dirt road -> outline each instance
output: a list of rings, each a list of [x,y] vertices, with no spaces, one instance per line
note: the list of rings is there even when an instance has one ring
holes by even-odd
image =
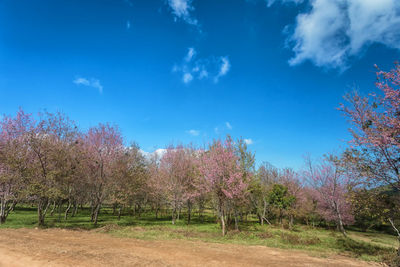
[[[82,231],[74,231],[55,229],[42,230],[34,229],[1,229],[0,234],[0,266],[20,267],[51,266],[176,266],[302,266],[379,266],[375,264],[370,264],[352,259],[336,256],[332,258],[315,258],[301,252],[269,248],[260,246],[247,246],[175,240],[169,241],[148,241],[124,238],[116,238],[106,234]]]

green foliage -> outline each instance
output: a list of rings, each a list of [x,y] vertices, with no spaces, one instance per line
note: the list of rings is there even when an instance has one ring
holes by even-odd
[[[274,184],[272,190],[269,192],[268,197],[268,202],[276,208],[280,210],[285,210],[289,208],[294,202],[295,201],[295,197],[291,195],[290,194],[287,187],[283,185],[279,184]]]

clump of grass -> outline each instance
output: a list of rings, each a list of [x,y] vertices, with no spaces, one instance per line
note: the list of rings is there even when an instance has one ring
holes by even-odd
[[[257,236],[262,239],[272,238],[274,235],[272,233],[268,232],[260,232],[262,233],[258,233]]]
[[[302,237],[298,235],[287,233],[281,233],[281,238],[283,241],[293,245],[315,245],[321,243],[321,240],[317,237]]]
[[[121,228],[118,224],[112,223],[113,224],[108,224],[99,228],[94,230],[95,231],[105,233],[107,233],[121,229]]]
[[[400,266],[400,256],[397,255],[397,253],[386,253],[381,256],[382,262],[386,264],[388,266],[392,267],[396,267]]]

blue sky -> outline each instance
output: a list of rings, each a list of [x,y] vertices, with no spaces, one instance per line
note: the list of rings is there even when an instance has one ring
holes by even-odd
[[[0,0],[0,114],[14,114],[19,107],[33,113],[43,110],[65,112],[84,129],[104,121],[118,124],[127,140],[137,142],[144,151],[151,151],[178,142],[199,144],[208,143],[214,138],[222,138],[227,134],[248,139],[250,149],[255,151],[258,162],[267,161],[279,167],[301,168],[304,154],[309,153],[316,157],[328,152],[334,152],[346,146],[345,140],[349,140],[348,125],[337,109],[344,94],[356,87],[365,94],[374,89],[375,73],[374,64],[388,71],[399,58],[400,38],[400,2],[393,0],[193,0],[35,0]]]

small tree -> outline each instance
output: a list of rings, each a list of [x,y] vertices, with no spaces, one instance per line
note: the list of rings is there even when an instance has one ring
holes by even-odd
[[[20,109],[15,117],[4,116],[0,123],[0,224],[5,223],[10,210],[11,212],[20,198],[21,194],[25,187],[26,176],[30,173],[27,172],[29,164],[28,155],[29,150],[26,141],[28,133],[34,126],[34,122],[31,115],[25,113]]]
[[[172,208],[172,224],[175,224],[176,219],[179,218],[180,209],[187,203],[188,211],[188,224],[190,221],[192,204],[197,194],[196,187],[198,183],[198,175],[195,157],[194,149],[179,146],[177,147],[169,147],[160,162],[159,175],[161,175],[165,193]]]
[[[117,127],[106,124],[101,124],[97,127],[90,128],[85,138],[86,152],[86,162],[88,170],[88,183],[90,186],[90,198],[92,210],[91,215],[91,219],[94,223],[96,225],[98,221],[98,217],[101,206],[110,193],[112,180],[116,177],[117,164],[118,160],[123,152],[123,144],[122,137]]]
[[[207,189],[211,194],[216,206],[222,229],[222,235],[224,236],[226,232],[226,218],[230,204],[234,201],[244,197],[248,184],[247,182],[243,180],[244,175],[237,157],[235,154],[235,149],[232,140],[228,137],[223,144],[221,141],[216,141],[210,146],[209,150],[204,152],[201,159],[200,172],[204,178]]]
[[[337,227],[346,238],[347,236],[344,226],[346,224],[352,223],[354,219],[352,212],[350,200],[348,196],[348,191],[350,184],[350,179],[346,172],[341,167],[337,158],[332,155],[324,160],[319,164],[313,164],[310,158],[306,159],[306,163],[309,169],[304,172],[305,178],[313,190],[314,195],[318,202],[318,210],[321,216],[328,221],[332,221],[336,223]]]
[[[295,200],[294,196],[290,195],[286,186],[279,184],[274,184],[271,191],[269,192],[268,197],[268,201],[270,205],[271,205],[278,210],[278,215],[280,224],[282,225],[282,221],[284,213],[284,212],[288,210],[294,202]]]
[[[140,148],[135,144],[133,144],[129,147],[124,149],[123,153],[121,153],[116,161],[113,176],[114,178],[110,180],[109,186],[110,188],[110,198],[114,208],[114,213],[116,208],[118,208],[118,217],[120,220],[121,213],[123,208],[135,204],[141,200],[146,188],[145,187],[148,176],[148,172],[146,169],[146,164],[144,156],[140,152]]]

